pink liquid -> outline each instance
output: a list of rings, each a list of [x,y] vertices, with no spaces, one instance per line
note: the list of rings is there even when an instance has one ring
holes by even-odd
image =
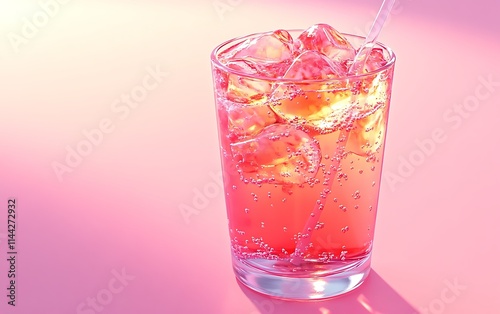
[[[266,65],[265,71],[280,71],[284,67],[288,69],[285,75],[293,76],[294,82],[277,82],[272,79],[247,77],[214,69],[214,80],[216,84],[216,101],[229,228],[233,253],[238,259],[257,263],[258,267],[276,270],[279,265],[294,268],[299,263],[303,271],[308,265],[315,269],[328,269],[328,265],[336,265],[366,258],[371,251],[376,215],[392,77],[392,69],[354,80],[308,81],[314,75],[313,79],[338,75],[346,65],[344,61],[334,64],[332,71],[324,67],[329,61],[315,52],[308,52],[297,57],[292,65],[285,60]],[[375,68],[384,61],[380,50],[374,50],[366,66]],[[252,71],[254,64],[236,60],[231,66],[236,70]],[[342,55],[354,55],[353,49],[342,42]],[[336,57],[335,48],[327,47],[326,52]],[[273,46],[277,45],[274,37],[265,37],[266,43],[273,40]],[[290,40],[280,32],[280,40]],[[287,43],[286,50],[293,45]]]

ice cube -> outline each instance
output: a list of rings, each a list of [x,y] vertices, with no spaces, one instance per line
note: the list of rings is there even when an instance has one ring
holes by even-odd
[[[381,68],[382,67],[387,64],[387,61],[385,57],[384,58],[384,53],[382,49],[380,48],[373,48],[370,53],[365,65],[365,71],[367,72],[371,72]]]
[[[382,108],[365,117],[354,122],[353,128],[350,132],[346,146],[346,151],[361,156],[369,156],[376,152],[382,145],[385,134],[385,126],[384,119],[386,111]]]
[[[231,135],[240,138],[253,135],[262,130],[263,128],[276,122],[276,115],[267,105],[243,106],[239,104],[235,104],[228,109],[228,128]]]
[[[356,119],[363,119],[388,103],[389,96],[387,92],[390,88],[389,85],[392,80],[390,72],[386,70],[373,73],[373,71],[377,70],[384,66],[387,62],[384,56],[382,48],[375,48],[371,49],[368,46],[360,48],[362,53],[357,57],[361,60],[367,56],[362,56],[370,51],[370,54],[365,62],[357,62],[350,67],[349,72],[354,75],[369,74],[364,76],[355,77],[350,80],[350,88],[353,94],[352,101],[352,111]]]
[[[307,29],[299,36],[295,42],[295,49],[301,52],[303,51],[310,50],[317,51],[322,53],[332,60],[342,63],[345,65],[347,60],[352,60],[355,55],[355,50],[345,37],[332,27],[326,24],[316,24]]]
[[[355,59],[359,60],[363,60],[363,58],[366,58],[366,62],[359,62],[351,66],[350,73],[358,75],[374,71],[382,67],[387,64],[387,60],[385,59],[383,50],[380,48],[372,48],[370,51],[370,46],[364,46],[359,49],[357,53],[359,56]],[[367,59],[366,56],[369,50],[370,53]],[[363,67],[362,71],[361,69],[362,65]]]
[[[234,57],[267,62],[280,62],[292,57],[293,39],[287,31],[283,30],[277,30],[270,34],[261,36],[250,41],[243,49],[239,49],[234,55]]]
[[[234,60],[243,59],[257,65],[259,73],[268,77],[278,77],[282,75],[286,69],[291,63],[293,58],[293,39],[287,31],[283,30],[277,30],[272,33],[263,35],[252,39],[249,39],[230,48],[220,54],[219,58],[223,64]]]
[[[385,70],[374,74],[357,78],[350,81],[354,97],[352,99],[352,111],[356,118],[357,119],[362,119],[371,114],[380,108],[387,105],[390,97],[390,85],[392,81],[392,75],[389,71]],[[373,62],[367,66],[375,66]]]
[[[283,77],[287,79],[308,80],[316,80],[336,78],[342,77],[346,74],[345,70],[341,64],[331,60],[323,54],[316,51],[305,51],[295,58],[291,66],[288,68]]]
[[[287,122],[296,123],[310,127],[322,132],[329,132],[340,127],[347,119],[351,113],[349,109],[350,105],[349,91],[345,80],[336,80],[320,82],[309,82],[305,80],[326,80],[345,75],[345,69],[337,62],[331,60],[321,53],[314,51],[306,51],[298,56],[285,74],[284,78],[303,80],[303,82],[298,81],[292,82],[279,82],[270,97],[271,107],[277,114]]]
[[[254,182],[267,182],[275,184],[299,184],[307,182],[314,177],[318,170],[321,159],[321,155],[320,148],[317,142],[304,132],[289,124],[272,124],[264,129],[253,138],[231,144],[231,149],[235,160],[241,172],[242,178]]]
[[[259,72],[258,66],[251,61],[239,59],[235,59],[228,62],[226,66],[242,74],[230,73],[227,76],[227,89],[222,91],[229,100],[241,103],[250,103],[257,100],[260,100],[267,96],[271,91],[271,83],[264,79],[258,78]]]

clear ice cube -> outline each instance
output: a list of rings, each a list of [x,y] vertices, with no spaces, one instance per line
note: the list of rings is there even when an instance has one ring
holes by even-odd
[[[249,61],[256,65],[260,74],[269,77],[280,77],[293,60],[293,39],[287,31],[283,30],[277,30],[272,33],[263,35],[243,42],[229,48],[220,55],[221,62],[226,63],[233,60],[242,59]]]
[[[304,81],[284,82],[278,83],[273,91],[271,98],[271,108],[284,120],[291,123],[296,123],[310,127],[320,132],[330,132],[341,127],[350,120],[351,111],[349,109],[351,104],[349,91],[345,80],[336,80],[326,81],[330,79],[334,79],[345,75],[345,68],[337,62],[331,60],[321,53],[314,51],[306,51],[298,56],[286,72],[284,78],[296,79]],[[306,80],[326,80],[315,82]]]
[[[307,182],[314,177],[318,170],[321,159],[321,152],[318,143],[306,133],[289,124],[272,124],[264,129],[254,137],[249,139],[231,144],[231,150],[238,168],[241,172],[242,178],[251,182],[266,182],[278,184],[299,184]]]
[[[299,36],[295,42],[295,49],[300,52],[308,50],[317,51],[322,53],[332,60],[338,62],[343,63],[346,67],[346,62],[353,59],[355,55],[355,50],[353,47],[345,37],[332,27],[326,24],[316,24],[307,29]]]
[[[239,104],[234,104],[228,108],[228,126],[230,134],[238,138],[254,135],[263,129],[263,128],[276,122],[276,115],[267,105],[243,106]]]
[[[373,48],[370,53],[365,65],[365,71],[367,72],[371,72],[381,68],[382,67],[387,64],[387,61],[381,48]]]
[[[295,58],[290,67],[288,68],[283,77],[287,79],[308,80],[317,80],[337,78],[345,76],[346,72],[342,65],[339,63],[331,60],[322,53],[315,51],[305,51]]]
[[[223,91],[229,100],[241,103],[249,103],[260,100],[268,96],[271,91],[271,85],[268,81],[258,78],[259,72],[258,66],[254,63],[250,61],[241,59],[236,59],[228,62],[226,66],[233,70],[237,71],[238,73],[242,73],[242,75],[230,72],[227,76],[227,85],[226,90]]]
[[[346,146],[346,151],[360,156],[367,157],[378,151],[381,146],[382,145],[385,133],[385,129],[384,116],[385,110],[380,109],[369,115],[361,119],[357,120],[353,123],[353,128],[350,132]]]
[[[364,57],[366,60],[363,65],[363,62],[359,62],[355,64],[351,65],[351,69],[348,70],[352,74],[358,75],[374,71],[384,66],[387,62],[384,55],[382,48],[372,48],[370,51],[370,46],[364,46],[359,49],[357,53],[359,55],[357,60],[363,60]],[[370,53],[367,58],[366,56],[368,52]]]

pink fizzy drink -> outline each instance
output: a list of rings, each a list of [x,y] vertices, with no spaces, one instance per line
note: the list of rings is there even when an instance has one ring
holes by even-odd
[[[348,72],[363,38],[340,33],[326,24],[317,24],[304,31],[289,31],[281,30],[234,39],[217,47],[212,54],[212,64],[225,194],[234,271],[241,282],[259,292],[282,298],[299,299],[321,299],[344,293],[360,285],[369,273],[375,223],[395,59],[393,51],[379,43],[372,49],[360,74]]]

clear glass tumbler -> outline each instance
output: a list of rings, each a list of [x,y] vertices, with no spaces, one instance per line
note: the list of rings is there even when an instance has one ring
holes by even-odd
[[[242,64],[236,66],[222,57],[228,48],[270,33],[251,35],[227,41],[215,48],[211,56],[226,203],[234,271],[238,280],[255,291],[285,299],[322,299],[345,293],[359,286],[369,273],[390,101],[395,58],[391,49],[379,43],[374,47],[385,60],[379,67],[376,62],[363,74],[330,79],[313,80],[277,78],[265,74],[249,73]],[[365,38],[344,33],[345,38],[358,48]],[[301,31],[288,31],[294,39]]]

